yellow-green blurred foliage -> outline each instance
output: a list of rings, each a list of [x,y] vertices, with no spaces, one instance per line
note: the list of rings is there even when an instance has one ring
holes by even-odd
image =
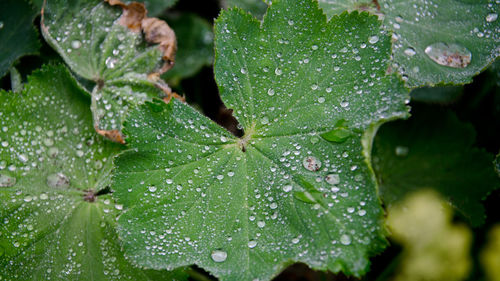
[[[392,234],[392,238],[403,246],[402,261],[394,280],[399,281],[454,281],[466,279],[471,267],[470,249],[472,234],[466,226],[452,223],[452,209],[433,191],[420,191],[409,196],[403,201],[389,209],[387,222]]]
[[[500,225],[496,225],[491,231],[490,230],[488,243],[481,253],[481,262],[485,271],[487,277],[489,281],[500,281]]]

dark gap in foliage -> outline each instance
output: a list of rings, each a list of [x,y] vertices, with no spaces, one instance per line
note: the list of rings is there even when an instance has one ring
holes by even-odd
[[[337,274],[334,274],[330,272],[319,271],[310,269],[306,264],[300,263],[295,263],[287,268],[276,277],[271,280],[276,281],[314,281],[318,280],[327,281],[354,281],[359,279],[352,277],[348,277],[341,273]]]

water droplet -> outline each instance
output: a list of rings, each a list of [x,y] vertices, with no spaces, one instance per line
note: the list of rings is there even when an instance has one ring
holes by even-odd
[[[293,189],[292,185],[285,185],[284,187],[283,185],[283,189],[285,192],[289,192]]]
[[[81,47],[82,43],[80,42],[81,41],[75,40],[71,42],[71,47],[74,49],[79,49]]]
[[[312,84],[311,87],[312,90],[314,90],[318,89],[318,85],[316,84]]]
[[[337,174],[328,174],[325,178],[325,180],[328,184],[335,185],[340,183],[340,176]]]
[[[261,117],[261,124],[265,125],[269,123],[269,119],[267,117],[263,117],[262,119]]]
[[[155,192],[157,190],[156,186],[149,186],[148,189],[150,192]]]
[[[366,211],[364,210],[359,210],[358,213],[359,216],[363,216],[366,215]]]
[[[273,96],[275,93],[275,92],[271,87],[270,90],[269,88],[267,92],[269,96]]]
[[[263,221],[259,221],[258,220],[257,225],[259,228],[262,228],[267,224]]]
[[[40,194],[39,198],[42,200],[47,200],[48,199],[48,195],[45,193],[41,193],[43,194]]]
[[[17,180],[16,179],[16,178],[12,176],[5,172],[1,172],[3,173],[0,173],[0,187],[11,187],[15,185]]]
[[[255,248],[257,244],[258,243],[254,240],[250,240],[248,243],[248,247],[251,248]]]
[[[342,101],[340,104],[340,106],[344,108],[348,106],[349,106],[349,102],[347,101]]]
[[[240,71],[242,74],[246,74],[247,73],[246,69],[242,68],[241,67]]]
[[[276,202],[272,202],[274,203],[271,203],[269,207],[272,209],[276,209],[278,206]]]
[[[47,152],[49,157],[54,158],[58,155],[59,151],[57,147],[53,147],[49,148]]]
[[[18,158],[21,162],[25,163],[29,160],[28,159],[27,155],[24,154],[20,154],[19,153]]]
[[[394,23],[393,25],[394,29],[400,29],[400,25],[398,23]]]
[[[341,244],[345,245],[349,245],[351,242],[351,237],[349,235],[343,234],[340,239]]]
[[[321,167],[321,162],[316,158],[312,156],[308,156],[303,159],[303,167],[310,171],[318,171]]]
[[[115,58],[109,57],[105,60],[105,63],[107,67],[107,68],[111,69],[115,68],[116,65],[115,65],[117,61]]]
[[[313,50],[317,50],[318,48],[318,46],[316,45],[312,45],[311,49]]]
[[[460,45],[452,43],[449,44],[445,43],[440,42],[427,46],[424,51],[428,57],[438,64],[441,65],[456,68],[463,68],[469,65],[471,61],[471,52],[466,48]]]
[[[498,16],[499,15],[495,13],[491,13],[486,16],[486,21],[489,22],[493,22],[497,20]]]
[[[408,48],[403,52],[406,54],[406,55],[411,57],[415,55],[416,53],[415,49],[411,47],[410,47]]]
[[[0,28],[1,30],[4,26],[4,24],[1,20],[0,22]]]
[[[295,244],[299,243],[300,239],[298,238],[294,238],[290,241],[294,244]]]
[[[219,250],[215,250],[211,253],[211,257],[213,261],[218,262],[224,262],[227,258],[227,253],[225,251]]]
[[[275,74],[279,76],[280,75],[282,74],[282,70],[278,68],[275,69]]]
[[[395,154],[398,156],[403,157],[408,155],[409,149],[408,147],[404,146],[396,146],[395,150]]]
[[[53,188],[61,188],[59,189],[68,188],[70,183],[70,182],[66,175],[65,175],[62,173],[54,173],[56,174],[51,174],[47,176],[47,185]]]
[[[376,36],[370,36],[368,41],[370,42],[368,43],[374,44],[378,42],[379,40],[378,36],[374,35]]]

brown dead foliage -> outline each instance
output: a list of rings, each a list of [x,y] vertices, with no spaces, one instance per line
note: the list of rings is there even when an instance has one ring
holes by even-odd
[[[169,27],[167,23],[159,19],[147,17],[147,10],[143,3],[133,2],[129,4],[126,4],[119,0],[103,0],[114,6],[121,6],[123,13],[119,20],[119,23],[134,32],[143,32],[145,36],[146,41],[153,44],[159,44],[159,48],[162,52],[162,58],[165,62],[163,66],[157,71],[160,75],[173,67],[175,59],[175,55],[177,50],[177,43],[174,31]]]

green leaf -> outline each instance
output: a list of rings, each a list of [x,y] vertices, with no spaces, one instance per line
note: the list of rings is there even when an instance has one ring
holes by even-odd
[[[462,124],[455,115],[449,112],[433,111],[417,112],[407,121],[398,121],[382,126],[374,140],[373,155],[373,163],[380,187],[380,193],[386,204],[391,205],[402,198],[409,192],[423,188],[433,188],[444,196],[462,217],[466,218],[473,226],[478,226],[484,223],[485,214],[481,201],[493,190],[500,187],[500,179],[496,176],[491,164],[493,160],[493,156],[473,146],[475,137],[474,128],[469,124]]]
[[[256,17],[260,19],[262,19],[262,18],[266,11],[268,6],[263,0],[221,0],[225,8],[229,8],[238,7],[244,10],[249,12]]]
[[[26,0],[2,0],[0,3],[0,78],[9,72],[10,67],[20,58],[27,55],[37,54],[40,47],[40,43],[38,39],[38,34],[33,25],[33,21],[37,13]]]
[[[103,1],[89,0],[74,0],[70,3],[62,0],[48,0],[45,9],[42,19],[42,28],[43,34],[46,39],[64,59],[74,73],[83,78],[94,82],[94,87],[91,93],[92,99],[91,107],[95,126],[98,130],[111,131],[120,131],[123,120],[130,108],[149,100],[153,97],[162,97],[168,94],[169,87],[154,74],[161,73],[166,66],[162,60],[162,52],[158,45],[151,45],[147,43],[140,29],[134,31],[122,25],[120,19],[124,19],[121,8],[109,5]],[[160,89],[167,89],[166,93]]]
[[[176,62],[173,68],[161,76],[170,84],[174,85],[178,84],[181,79],[190,77],[197,73],[204,66],[212,65],[214,58],[213,32],[211,25],[205,20],[194,14],[176,14],[174,15],[169,15],[166,20],[175,32],[179,39],[178,46],[178,51],[176,55]]]
[[[0,92],[0,200],[0,216],[2,220],[0,234],[0,279],[5,280],[156,280],[174,277],[177,273],[146,271],[134,267],[124,258],[115,229],[116,219],[122,207],[111,200],[110,195],[105,195],[105,188],[109,186],[112,163],[111,158],[121,150],[117,144],[106,141],[93,130],[91,114],[88,109],[90,101],[81,91],[64,67],[58,66],[49,66],[31,76],[22,94]]]
[[[316,2],[309,0],[273,1],[262,23],[243,11],[236,9],[224,11],[216,22],[216,77],[222,98],[234,113],[245,133],[242,138],[236,138],[188,105],[175,101],[167,105],[160,102],[150,103],[130,113],[125,129],[131,150],[117,158],[113,184],[116,197],[127,210],[119,219],[120,233],[128,256],[142,266],[169,269],[189,264],[197,264],[223,280],[268,280],[292,262],[303,262],[316,269],[340,271],[359,276],[368,270],[368,256],[384,247],[381,207],[376,192],[374,177],[364,155],[363,141],[371,142],[372,130],[381,121],[406,116],[408,92],[397,77],[384,75],[390,54],[390,37],[382,31],[376,17],[364,13],[342,14],[327,23]],[[333,129],[339,120],[346,120],[353,132],[350,138],[341,143],[325,141],[320,135]],[[379,36],[377,43],[367,43],[371,36]]]
[[[380,16],[383,20],[386,29],[394,31],[393,40],[394,65],[392,67],[408,79],[407,84],[413,87],[443,83],[470,83],[472,77],[484,69],[500,55],[500,20],[498,16],[500,9],[500,2],[492,0],[451,0],[433,1],[411,0],[381,0],[377,1],[357,0],[319,0],[320,5],[328,16],[338,14],[346,10],[368,10]],[[379,3],[379,10],[374,3]]]
[[[457,281],[463,280],[467,277],[472,265],[470,254],[472,238],[472,233],[464,224],[453,224],[452,209],[434,191],[423,190],[412,194],[403,201],[390,207],[388,211],[387,223],[391,231],[393,239],[403,246],[402,261],[397,274],[392,280],[397,281],[419,281],[423,280],[434,281],[448,280]]]

